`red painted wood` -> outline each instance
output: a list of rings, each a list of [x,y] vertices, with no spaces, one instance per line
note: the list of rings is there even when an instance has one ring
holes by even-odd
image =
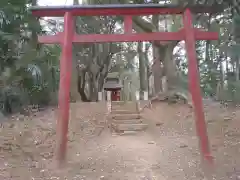
[[[109,15],[113,16],[114,15],[143,15],[166,14],[183,14],[185,9],[185,7],[181,7],[177,5],[171,5],[149,4],[122,4],[120,5],[98,5],[90,6],[92,5],[58,6],[42,6],[30,7],[31,12],[32,10],[33,15],[41,17],[52,17],[63,16],[66,12],[70,12],[75,16],[101,16],[105,15],[105,16]],[[201,5],[196,5],[198,6],[192,6],[190,7],[193,13],[215,13],[223,10],[222,6],[215,6],[213,7]]]
[[[124,9],[120,10],[104,8],[100,10],[92,9],[85,9],[80,11],[77,9],[71,9],[70,12],[73,13],[74,16],[98,16],[117,15],[142,15],[161,14],[179,14],[183,13],[183,10],[178,8],[176,8],[169,10],[168,8],[159,10],[159,8],[154,8],[138,9],[134,8],[130,9]],[[66,10],[64,9],[56,9],[54,10],[36,10],[32,11],[33,13],[33,15],[41,17],[56,17],[63,16],[63,15]]]
[[[124,19],[124,33],[127,34],[131,34],[132,32],[132,16],[125,16]]]
[[[64,17],[64,31],[62,35],[63,36],[62,47],[62,51],[60,65],[60,75],[59,96],[59,116],[57,122],[57,148],[56,146],[57,159],[62,162],[65,160],[67,143],[68,124],[69,120],[69,109],[70,93],[69,95],[70,89],[71,76],[72,60],[72,40],[74,32],[73,19],[73,17],[70,12],[66,12],[66,13]]]
[[[75,34],[73,38],[73,42],[80,43],[90,43],[94,42],[98,43],[109,42],[127,42],[148,41],[172,41],[183,40],[185,35],[183,30],[181,30],[177,32],[164,32],[146,33],[142,33],[122,34],[99,34],[79,35]],[[218,33],[214,32],[210,32],[202,31],[195,29],[194,28],[195,39],[198,40],[217,40],[218,38]],[[39,36],[38,39],[40,43],[53,44],[62,42],[63,37],[62,33],[58,33],[57,35],[51,36]]]
[[[119,91],[123,88],[113,88],[115,89],[111,88],[104,88],[105,91]]]
[[[190,10],[186,9],[183,20],[185,32],[185,44],[187,52],[188,62],[188,67],[189,73],[188,71],[189,81],[189,87],[191,92],[194,109],[196,118],[196,127],[200,142],[200,148],[205,160],[212,163],[213,161],[212,157],[210,153],[209,144],[206,125],[205,120],[202,101],[200,85],[199,74],[197,59],[195,47],[195,42],[196,40],[194,36],[192,21],[192,15]]]
[[[112,90],[114,91],[111,91],[111,100],[114,101],[120,101],[120,91],[116,90]]]

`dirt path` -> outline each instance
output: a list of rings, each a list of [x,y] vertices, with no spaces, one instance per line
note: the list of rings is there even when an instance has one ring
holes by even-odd
[[[81,176],[87,179],[99,179],[100,177],[104,177],[104,179],[145,179],[144,177],[150,176],[158,179],[163,177],[158,173],[153,171],[152,166],[157,163],[156,158],[159,154],[159,149],[156,144],[153,143],[153,137],[149,136],[148,134],[142,133],[135,136],[109,136],[109,132],[104,132],[101,136],[94,140],[87,143],[81,153],[78,154],[76,158],[73,154],[77,154],[77,152],[71,153],[73,156],[69,159],[72,159],[71,163],[79,164],[80,161],[84,167],[88,166],[89,169],[83,169],[83,171],[80,171]]]
[[[30,179],[39,180],[57,179],[64,180],[79,180],[83,179],[90,180],[95,180],[99,179],[108,180],[139,180],[143,179],[170,180],[182,180],[186,179],[190,180],[203,180],[203,175],[200,164],[200,155],[198,151],[198,140],[195,134],[195,127],[193,119],[192,110],[181,105],[156,104],[152,110],[144,110],[144,117],[149,120],[149,127],[147,131],[133,135],[117,136],[111,134],[109,130],[105,125],[105,118],[106,105],[99,103],[92,103],[90,104],[78,103],[71,106],[71,117],[68,150],[68,163],[64,169],[58,170],[53,166],[54,162],[53,156],[55,140],[55,127],[56,111],[49,110],[44,112],[40,112],[23,120],[4,123],[0,133],[0,179],[26,180]],[[238,174],[236,168],[240,163],[237,157],[240,147],[236,138],[238,134],[236,128],[238,124],[237,118],[240,117],[240,111],[235,109],[231,111],[230,110],[212,106],[205,109],[212,109],[206,112],[210,130],[210,136],[213,152],[218,164],[218,180],[236,179]],[[224,138],[227,131],[232,133],[230,138]]]

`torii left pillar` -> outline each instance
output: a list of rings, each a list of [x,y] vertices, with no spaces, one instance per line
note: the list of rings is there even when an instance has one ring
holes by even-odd
[[[60,75],[59,96],[59,110],[57,122],[57,131],[56,156],[60,163],[64,161],[65,160],[67,144],[68,138],[67,139],[68,130],[69,110],[70,102],[69,104],[70,96],[71,75],[72,67],[72,48],[73,46],[72,41],[74,33],[74,29],[73,18],[71,12],[66,12],[64,16],[64,30],[62,36],[62,43],[61,41],[62,51],[60,65]]]

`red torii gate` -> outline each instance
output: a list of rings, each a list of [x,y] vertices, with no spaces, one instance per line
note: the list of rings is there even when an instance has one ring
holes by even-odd
[[[72,62],[72,51],[73,43],[92,43],[115,42],[149,41],[168,41],[185,40],[188,60],[189,80],[189,87],[192,97],[196,120],[196,127],[199,138],[201,151],[204,159],[211,163],[213,162],[210,152],[202,101],[201,92],[199,82],[199,75],[198,66],[196,58],[195,45],[196,40],[218,40],[218,33],[214,32],[206,32],[193,28],[192,17],[192,13],[215,13],[222,11],[222,7],[214,7],[214,9],[210,7],[201,5],[195,6],[181,7],[177,5],[143,4],[110,4],[108,5],[85,5],[63,6],[36,6],[30,8],[33,14],[34,15],[40,17],[49,17],[64,16],[64,31],[53,36],[39,36],[38,38],[40,43],[54,44],[57,43],[61,44],[62,48],[62,52],[60,64],[60,76],[59,99],[59,117],[57,123],[57,158],[61,161],[65,160],[67,143],[67,138],[69,118],[69,99]],[[75,33],[73,21],[74,16],[110,16],[118,15],[124,17],[124,34],[99,34],[79,35]],[[132,33],[132,16],[141,15],[154,15],[157,14],[183,14],[183,28],[177,32],[164,32],[142,33]]]

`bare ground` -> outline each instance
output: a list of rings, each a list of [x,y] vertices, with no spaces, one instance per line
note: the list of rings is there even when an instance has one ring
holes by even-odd
[[[13,120],[2,123],[2,127],[0,133],[0,179],[25,180],[48,180],[52,179],[73,180],[77,179],[96,180],[100,179],[111,180],[139,180],[143,179],[172,180],[199,180],[203,179],[202,167],[200,163],[200,154],[198,150],[198,140],[196,136],[194,120],[192,110],[183,105],[170,105],[162,103],[158,103],[154,104],[152,109],[146,109],[144,112],[145,119],[149,120],[149,127],[147,131],[132,135],[116,136],[111,134],[105,123],[106,109],[106,105],[102,103],[77,103],[71,105],[71,118],[69,134],[68,153],[68,162],[65,168],[61,169],[56,169],[54,163],[55,127],[55,123],[57,111],[53,109],[35,113],[28,117],[18,116],[13,117]],[[205,102],[205,109],[212,152],[215,159],[215,172],[217,180],[237,179],[240,174],[240,159],[239,155],[240,147],[240,133],[239,126],[240,108],[227,108],[211,102]]]

